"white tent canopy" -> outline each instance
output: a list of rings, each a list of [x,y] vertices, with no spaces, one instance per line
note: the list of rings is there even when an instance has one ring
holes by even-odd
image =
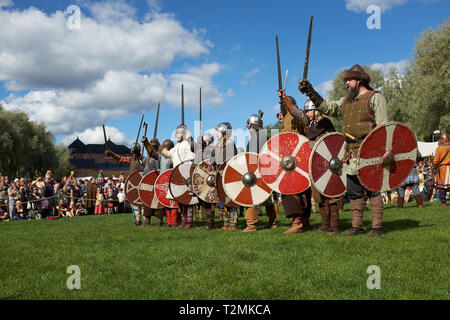
[[[418,145],[418,149],[420,153],[421,156],[424,157],[432,155],[434,156],[436,148],[438,147],[438,142],[422,142],[418,141],[417,143]]]

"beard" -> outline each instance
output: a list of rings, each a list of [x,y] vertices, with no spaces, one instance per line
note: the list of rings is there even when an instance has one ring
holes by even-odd
[[[348,89],[344,97],[346,100],[350,101],[354,101],[354,99],[358,96],[359,92],[359,91],[358,87],[354,87],[349,89]]]

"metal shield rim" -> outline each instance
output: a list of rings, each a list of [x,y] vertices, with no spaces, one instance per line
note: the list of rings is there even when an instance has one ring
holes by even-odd
[[[224,185],[224,190],[227,196],[235,203],[240,206],[247,207],[252,207],[260,205],[269,199],[272,193],[273,192],[268,193],[268,197],[263,201],[257,204],[247,205],[249,204],[244,204],[231,198],[226,189],[225,186],[224,179],[225,175],[224,174],[221,176],[222,182],[223,187]],[[242,153],[235,155],[232,159],[228,160],[223,172],[225,173],[230,164],[237,158],[240,157],[244,156],[248,154],[256,155],[258,160],[258,166],[259,164],[259,157],[258,153],[250,152],[242,152]],[[263,183],[267,185],[262,179],[261,176],[260,178],[263,182]],[[259,165],[256,170],[259,171]]]
[[[138,190],[138,199],[136,199],[141,202],[134,202],[137,200],[132,201],[129,200],[127,196],[128,191],[127,188],[128,183],[127,183],[131,177],[133,175],[136,173],[143,173],[143,171],[141,170],[136,170],[129,174],[125,181],[125,197],[128,202],[133,205],[139,207],[144,207],[145,205],[140,198],[139,191],[139,183],[136,189]],[[141,178],[142,180],[142,177]]]
[[[160,174],[155,181],[155,185],[156,183],[162,175],[168,171],[173,170],[173,168],[169,168],[171,169],[168,169],[162,172],[160,172]],[[162,205],[166,208],[177,209],[179,207],[178,204],[177,205],[173,207],[169,206]],[[158,199],[158,195],[157,197],[157,198],[160,203],[159,197]],[[174,200],[176,199],[172,200],[176,203],[178,203]],[[169,185],[168,186],[168,192],[169,190]],[[169,184],[169,182],[167,183]]]
[[[176,201],[184,205],[194,205],[198,204],[198,199],[196,195],[195,194],[191,197],[191,201],[189,203],[184,203],[180,201],[173,195],[171,187],[171,180],[174,173],[177,168],[182,165],[188,162],[192,162],[191,167],[192,169],[192,164],[194,163],[194,159],[190,160],[187,160],[183,161],[180,163],[175,167],[173,169],[172,173],[170,174],[169,181],[169,191],[174,199]],[[192,181],[192,177],[190,173],[190,177]],[[194,201],[193,203],[192,201],[193,199]]]
[[[414,132],[406,125],[403,123],[395,121],[390,121],[376,127],[365,137],[360,146],[358,150],[357,157],[357,171],[358,169],[357,175],[358,179],[363,186],[367,189],[374,192],[385,192],[390,190],[380,190],[383,188],[379,190],[375,190],[371,188],[366,186],[361,179],[359,174],[360,166],[360,160],[361,146],[363,146],[369,138],[373,135],[375,131],[383,127],[389,126],[391,125],[400,126],[405,128],[409,130],[412,134],[414,137]],[[413,151],[415,150],[415,157],[416,159],[417,158],[418,146],[417,141],[417,137],[415,140],[415,148]],[[393,186],[393,187],[389,189],[394,189],[398,187],[398,184],[397,186]],[[409,171],[410,173],[413,167],[413,166],[412,166]],[[405,180],[409,174],[405,176]],[[416,161],[414,158],[414,162],[417,162]]]
[[[306,139],[306,141],[302,143],[310,142],[309,141],[307,137],[298,133],[292,132],[284,132],[276,135],[272,137],[268,140],[266,142],[261,149],[261,151],[268,149],[268,143],[273,139],[278,136],[278,137],[284,135],[295,135],[299,136],[299,142],[302,138]],[[274,189],[273,184],[268,184],[264,179],[262,174],[261,174],[261,178],[266,185],[270,187],[273,191],[279,194],[290,195],[294,195],[303,192],[308,189],[311,185],[311,181],[309,187],[301,191],[292,193],[281,193],[277,185]],[[260,168],[260,157],[258,157],[258,171],[261,173]],[[308,167],[309,165],[309,158],[308,160]],[[308,175],[309,177],[309,172]],[[308,179],[311,180],[310,178]]]
[[[339,132],[329,132],[320,137],[315,143],[311,151],[311,153],[309,161],[309,172],[311,185],[321,194],[326,197],[330,198],[334,198],[339,197],[347,192],[347,188],[345,188],[344,192],[341,193],[337,195],[328,195],[318,189],[312,177],[312,157],[317,148],[319,144],[329,136],[334,135],[341,135],[344,139],[344,143],[346,143],[345,140],[345,135]],[[344,173],[343,173],[343,174],[347,175]]]
[[[149,206],[142,200],[141,191],[141,186],[142,182],[146,177],[148,175],[155,172],[160,172],[160,170],[152,170],[154,171],[147,172],[142,178],[139,184],[138,188],[139,196],[141,200],[144,204],[146,206],[152,209],[162,209],[164,206],[160,203],[158,197],[157,199],[156,194],[155,190],[153,191],[154,195],[155,198],[156,196],[159,206],[155,208],[151,206]],[[155,180],[156,183],[158,176],[159,178],[159,173],[157,177]]]

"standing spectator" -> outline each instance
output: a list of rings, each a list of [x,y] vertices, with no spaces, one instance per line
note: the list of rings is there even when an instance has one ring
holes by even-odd
[[[433,192],[434,184],[432,174],[430,167],[430,164],[428,160],[426,160],[424,166],[423,170],[425,182],[425,186],[427,198],[429,200],[426,200],[431,202]]]
[[[112,214],[114,213],[114,209],[116,200],[116,198],[113,192],[113,189],[108,189],[106,197],[107,203],[107,214]]]
[[[435,166],[437,171],[436,173],[437,177],[436,182],[437,193],[439,198],[441,202],[441,206],[446,206],[447,192],[450,191],[450,143],[449,138],[446,132],[442,132],[438,144],[438,146],[435,152],[435,156],[433,162]]]
[[[86,194],[87,199],[85,201],[88,214],[94,214],[95,204],[96,194],[99,187],[96,182],[97,181],[93,178],[92,177],[87,186],[87,196]]]
[[[16,201],[20,199],[20,198],[16,185],[16,183],[17,182],[13,181],[7,191],[8,193],[9,213],[10,218],[11,222],[13,220],[14,212],[16,205]]]
[[[103,193],[101,188],[98,188],[97,190],[95,206],[95,215],[100,215],[104,213],[103,203],[104,197]]]
[[[118,197],[118,205],[117,209],[119,213],[124,213],[125,211],[125,206],[124,208],[125,197],[124,190],[121,186],[118,190],[117,199]]]
[[[0,215],[2,215],[5,213],[3,212],[8,212],[7,206],[8,202],[8,187],[6,183],[5,182],[5,178],[4,176],[0,176]]]
[[[30,205],[29,216],[31,217],[35,216],[34,217],[38,219],[42,218],[41,200],[42,196],[38,193],[38,189],[34,187],[30,196],[29,197]]]

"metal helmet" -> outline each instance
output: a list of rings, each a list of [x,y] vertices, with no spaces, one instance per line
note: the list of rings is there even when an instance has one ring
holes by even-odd
[[[202,137],[202,139],[204,142],[208,142],[213,143],[214,139],[213,135],[209,133],[205,133]]]
[[[308,98],[305,102],[304,107],[304,111],[315,110],[317,110],[316,107],[313,102],[309,99]]]
[[[185,140],[192,136],[192,133],[187,129],[185,125],[182,124],[178,126],[176,130],[177,133],[181,133],[181,134]]]
[[[255,114],[251,114],[248,119],[247,122],[247,126],[248,126],[252,125],[256,127],[261,128],[263,127],[262,112],[260,111],[259,115]]]
[[[163,141],[162,145],[169,150],[173,148],[174,146],[174,144],[172,140],[168,139],[167,139]]]
[[[141,147],[139,143],[133,143],[131,147],[131,153],[140,153],[141,151]]]
[[[222,122],[217,125],[215,129],[219,131],[225,136],[227,135],[227,131],[230,130],[232,130],[232,127],[230,123],[228,122]]]

